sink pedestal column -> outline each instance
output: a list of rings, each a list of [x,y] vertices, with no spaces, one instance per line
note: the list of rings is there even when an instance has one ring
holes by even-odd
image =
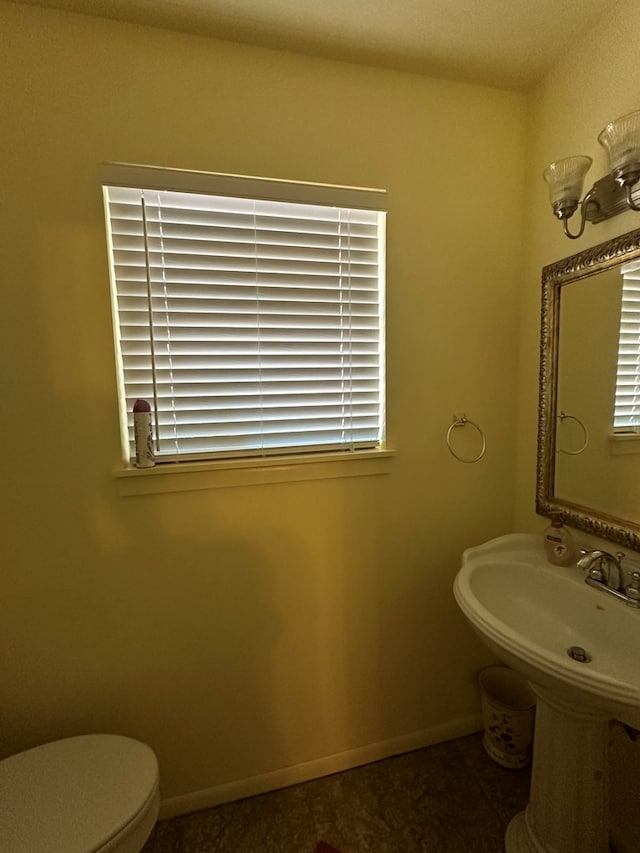
[[[571,705],[559,700],[542,688],[532,685],[538,697],[536,717],[530,802],[525,810],[514,817],[508,827],[505,840],[507,853],[609,853],[608,833],[609,823],[608,781],[609,717],[605,714],[588,708]]]

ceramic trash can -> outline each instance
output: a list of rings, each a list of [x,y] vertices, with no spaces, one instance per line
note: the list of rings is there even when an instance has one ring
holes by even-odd
[[[483,745],[488,755],[498,764],[509,769],[522,769],[530,762],[533,737],[535,706],[535,694],[523,676],[506,666],[492,666],[482,670],[477,677],[481,691],[482,715],[484,728]]]

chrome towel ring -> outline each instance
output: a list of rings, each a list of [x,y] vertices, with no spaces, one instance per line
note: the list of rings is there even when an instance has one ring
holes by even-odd
[[[477,423],[469,419],[463,414],[453,414],[453,421],[448,430],[446,436],[447,447],[452,455],[461,462],[469,464],[478,462],[485,455],[486,449],[486,438],[484,433]],[[451,443],[451,435],[454,428],[458,427],[462,427],[468,424],[475,428],[480,436],[482,444],[479,454],[472,458],[465,458],[458,455],[454,450]]]
[[[571,451],[558,448],[557,452],[566,454],[567,455],[579,455],[584,452],[584,451],[588,445],[589,440],[589,436],[587,428],[583,422],[578,417],[568,414],[561,410],[558,418],[562,423],[566,419],[575,421],[582,429],[584,437],[583,445],[577,450]]]

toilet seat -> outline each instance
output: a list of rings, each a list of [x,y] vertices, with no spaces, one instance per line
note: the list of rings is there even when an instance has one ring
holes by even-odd
[[[158,766],[155,754],[148,746],[131,738],[115,735],[82,735],[42,745],[0,761],[0,849],[17,853],[139,853],[156,821],[159,807]]]

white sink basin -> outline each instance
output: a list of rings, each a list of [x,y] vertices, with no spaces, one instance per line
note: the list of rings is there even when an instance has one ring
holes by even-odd
[[[583,572],[575,567],[556,567],[547,562],[541,537],[523,534],[510,534],[464,552],[462,566],[455,580],[454,593],[458,604],[476,631],[503,661],[521,672],[532,682],[552,691],[557,697],[573,704],[586,704],[640,730],[640,612],[586,584]],[[577,662],[566,653],[571,646],[583,647],[591,658],[590,662]]]
[[[537,699],[531,792],[528,807],[510,821],[505,838],[506,853],[609,853],[608,835],[609,805],[608,731],[611,719],[617,719],[640,730],[640,611],[586,584],[581,569],[552,566],[547,562],[541,536],[510,534],[466,551],[453,587],[457,603],[478,634],[502,661],[522,673],[533,685]],[[579,663],[567,653],[571,647],[581,647],[591,659]]]

